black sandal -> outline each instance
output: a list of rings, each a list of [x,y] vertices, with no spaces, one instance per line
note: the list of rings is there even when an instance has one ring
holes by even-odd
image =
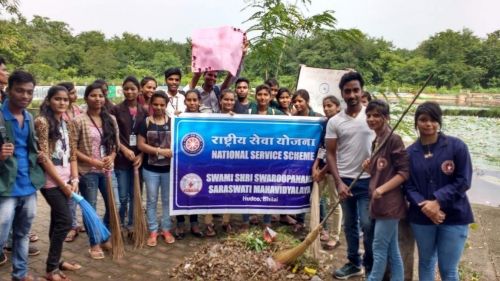
[[[174,232],[174,237],[178,240],[183,240],[185,237],[185,233],[183,229],[184,228],[181,228],[177,227]]]

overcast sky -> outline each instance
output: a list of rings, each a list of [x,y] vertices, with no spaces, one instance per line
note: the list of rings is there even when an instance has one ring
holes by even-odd
[[[83,31],[100,30],[109,37],[127,32],[139,34],[143,37],[174,40],[182,42],[191,35],[192,31],[199,28],[229,25],[245,29],[250,25],[241,23],[250,15],[250,11],[240,11],[245,5],[245,0],[65,0],[20,0],[20,9],[22,14],[30,20],[34,14],[69,23],[75,34]],[[487,33],[500,29],[500,0],[360,0],[356,1],[342,0],[313,0],[307,14],[317,13],[327,9],[334,10],[338,28],[357,28],[373,37],[381,37],[394,43],[397,47],[413,49],[421,42],[434,33],[448,29],[459,30],[465,27],[470,28],[478,36],[485,37]]]

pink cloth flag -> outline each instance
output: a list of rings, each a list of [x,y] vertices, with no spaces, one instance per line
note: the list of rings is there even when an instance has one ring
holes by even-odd
[[[244,33],[239,29],[227,26],[225,27],[201,29],[193,32],[192,39],[192,71],[195,72],[211,71],[216,70],[226,70],[235,75],[239,67],[243,54]]]

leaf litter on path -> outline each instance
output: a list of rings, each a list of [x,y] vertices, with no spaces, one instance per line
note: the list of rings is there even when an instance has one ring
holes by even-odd
[[[253,230],[235,236],[231,236],[223,240],[216,241],[212,244],[202,246],[180,264],[171,270],[169,273],[171,280],[202,280],[206,281],[219,280],[249,281],[254,280],[310,280],[315,276],[317,280],[327,274],[327,268],[324,262],[314,260],[306,255],[302,255],[295,264],[283,268],[274,272],[269,269],[266,264],[266,259],[270,257],[277,251],[296,246],[299,242],[295,237],[288,233],[278,230],[278,236],[276,241],[270,244],[264,241],[262,231],[258,230]],[[304,272],[304,267],[308,267],[317,269],[316,275],[311,276]],[[296,271],[292,272],[293,267]]]

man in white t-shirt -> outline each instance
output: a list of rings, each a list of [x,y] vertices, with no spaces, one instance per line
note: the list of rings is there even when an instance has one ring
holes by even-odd
[[[184,95],[179,91],[179,87],[182,75],[180,68],[168,68],[165,72],[165,82],[168,88],[167,93],[168,99],[169,97],[169,102],[166,109],[167,115],[170,118],[177,114],[184,112],[186,108],[184,101],[185,99]]]
[[[328,121],[325,139],[327,151],[327,160],[330,171],[333,176],[340,197],[344,219],[344,228],[347,244],[348,263],[333,273],[334,278],[345,279],[355,276],[363,275],[362,264],[368,274],[373,264],[372,245],[373,236],[371,222],[368,209],[369,201],[368,187],[369,181],[369,175],[364,173],[353,187],[349,191],[348,187],[362,170],[362,162],[370,156],[372,142],[375,137],[373,131],[369,129],[366,121],[365,108],[361,103],[364,82],[362,76],[356,72],[348,72],[341,79],[339,85],[342,97],[347,104],[347,108],[336,115]],[[359,254],[359,236],[360,224],[363,231],[364,248],[365,252],[362,260]]]

